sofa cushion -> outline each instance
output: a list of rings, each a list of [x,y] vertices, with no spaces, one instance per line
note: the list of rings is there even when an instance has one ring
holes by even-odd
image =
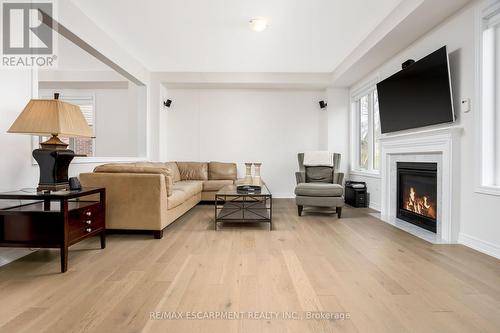
[[[171,173],[173,182],[177,182],[181,180],[181,178],[179,170],[176,162],[165,162],[164,164],[165,166],[170,172]]]
[[[129,163],[127,164],[133,165],[137,167],[149,167],[165,169],[165,163],[161,162],[148,162],[145,161],[141,162]],[[124,163],[122,164],[126,164],[128,163]]]
[[[122,173],[140,173],[145,170],[161,170],[161,172],[170,174],[169,170],[165,167],[165,163],[157,162],[132,162],[130,163],[109,163],[98,166],[94,168],[94,172]]]
[[[333,170],[335,170],[331,167],[319,166],[309,166],[305,168],[306,183],[333,183]]]
[[[171,209],[176,207],[180,205],[189,199],[187,195],[184,191],[177,189],[172,190],[172,195],[168,197],[167,204],[167,209]]]
[[[209,177],[210,180],[237,180],[237,167],[235,163],[212,162],[208,163]]]
[[[144,163],[138,164],[140,163],[107,163],[109,164],[100,165],[94,168],[94,172],[107,173],[142,173],[159,174],[163,174],[166,176],[172,176],[169,170],[163,167],[158,167]]]
[[[181,180],[208,180],[208,164],[204,162],[176,162],[180,173]]]
[[[314,183],[301,183],[296,186],[295,190],[295,194],[298,196],[323,197],[341,197],[343,194],[343,187],[338,184]]]
[[[172,193],[172,179],[170,171],[164,167],[163,163],[138,162],[136,163],[110,163],[102,165],[95,167],[94,172],[99,173],[124,173],[147,174],[157,174],[164,175],[167,194],[169,197]]]
[[[173,184],[172,189],[172,195],[168,197],[167,204],[167,208],[170,209],[178,206],[183,203],[189,199],[193,196],[199,194],[202,190],[203,185],[201,181],[180,181]]]
[[[204,192],[209,191],[217,191],[221,189],[223,187],[227,185],[231,185],[235,182],[232,180],[205,180],[207,181],[203,181],[203,190]]]

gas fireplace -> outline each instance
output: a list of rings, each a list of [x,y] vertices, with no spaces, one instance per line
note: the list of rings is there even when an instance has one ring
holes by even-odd
[[[436,233],[437,227],[437,163],[397,162],[397,218],[404,220],[432,232]]]

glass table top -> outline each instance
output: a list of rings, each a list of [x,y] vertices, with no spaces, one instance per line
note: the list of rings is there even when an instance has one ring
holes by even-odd
[[[262,186],[260,191],[250,192],[246,192],[238,191],[237,188],[238,185],[234,184],[236,185],[229,185],[225,186],[219,190],[216,194],[216,195],[221,196],[246,196],[244,195],[253,196],[271,196],[271,194],[269,190],[265,184],[260,185]]]

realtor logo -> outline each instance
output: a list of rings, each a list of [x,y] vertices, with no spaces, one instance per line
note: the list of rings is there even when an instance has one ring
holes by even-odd
[[[52,3],[3,3],[3,54],[52,54],[53,50],[53,37],[52,28],[42,23],[42,12],[52,17]]]
[[[53,17],[53,4],[49,2],[40,3],[12,2],[4,2],[2,5],[2,49],[3,53],[2,66],[13,67],[18,67],[37,66],[41,67],[48,66],[53,67],[55,58],[54,51],[54,47],[53,32],[52,28],[43,22],[44,17]]]

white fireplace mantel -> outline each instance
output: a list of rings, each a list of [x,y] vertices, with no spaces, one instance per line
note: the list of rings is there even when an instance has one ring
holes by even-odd
[[[381,193],[381,214],[382,220],[397,226],[395,196],[397,195],[394,191],[398,176],[393,172],[396,162],[413,161],[424,158],[434,157],[438,165],[438,210],[438,232],[435,237],[439,242],[448,243],[457,243],[460,223],[458,210],[459,183],[460,167],[459,152],[460,137],[463,127],[446,127],[444,128],[430,129],[405,133],[385,135],[380,138],[381,144],[381,176],[382,180]]]

